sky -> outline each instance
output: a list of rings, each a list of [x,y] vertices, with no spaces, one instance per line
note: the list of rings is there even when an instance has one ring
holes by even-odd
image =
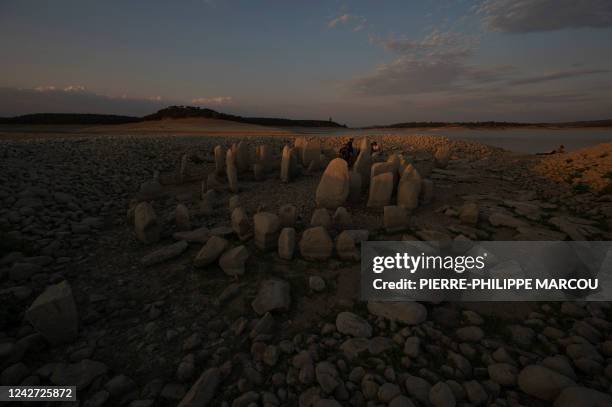
[[[330,0],[326,1],[186,0],[169,1],[147,0],[56,0],[52,1],[0,0],[0,117],[43,112],[63,112],[144,115],[170,105],[193,105],[241,115],[311,119],[329,119],[352,126],[418,121],[560,121],[612,119],[612,0]]]

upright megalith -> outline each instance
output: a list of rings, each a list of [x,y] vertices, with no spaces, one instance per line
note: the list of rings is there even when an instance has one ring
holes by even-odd
[[[293,258],[295,247],[296,233],[294,227],[284,227],[281,231],[278,242],[278,254],[281,259],[290,260]]]
[[[450,159],[451,153],[450,147],[447,145],[446,145],[439,147],[435,152],[434,157],[434,161],[437,168],[446,168]]]
[[[78,336],[78,316],[75,302],[73,297],[71,288],[67,281],[64,281],[59,284],[48,286],[43,293],[39,295],[27,310],[25,316],[32,326],[49,342],[54,345],[73,341]]]
[[[278,213],[280,221],[282,227],[294,227],[297,219],[297,210],[295,206],[290,204],[287,204],[280,207]]]
[[[308,168],[313,161],[318,163],[320,159],[321,151],[321,147],[320,142],[317,138],[308,140],[302,148],[302,162],[304,167]]]
[[[312,260],[326,260],[331,256],[333,249],[333,242],[326,229],[321,226],[317,226],[305,230],[302,235],[299,245],[300,253],[305,259]]]
[[[251,159],[249,146],[243,141],[240,141],[236,146],[235,152],[236,154],[235,160],[235,164],[239,173],[243,173],[248,171],[250,167],[250,163]]]
[[[280,226],[280,220],[277,215],[269,212],[260,212],[254,215],[254,221],[255,243],[258,248],[264,250],[275,248],[278,243],[278,238]]]
[[[410,210],[417,208],[422,186],[422,179],[418,172],[412,165],[408,165],[403,172],[398,184],[397,203],[398,205]]]
[[[136,207],[134,213],[134,225],[136,236],[143,243],[148,244],[157,242],[160,238],[161,228],[154,210],[152,206],[149,202],[141,202]]]
[[[293,149],[294,149],[298,158],[298,163],[303,163],[302,158],[302,154],[304,147],[307,143],[306,138],[305,136],[302,136],[295,138],[294,143]]]
[[[176,227],[178,231],[186,231],[191,229],[191,224],[189,212],[188,208],[183,204],[179,203],[176,207],[175,212],[175,221]]]
[[[215,173],[218,175],[222,175],[225,173],[226,167],[225,161],[226,157],[226,153],[225,149],[221,145],[217,145],[214,149],[215,169]]]
[[[231,220],[232,228],[241,241],[248,240],[252,235],[252,228],[247,215],[243,208],[237,207],[233,209],[231,216]]]
[[[353,202],[357,202],[361,199],[362,185],[362,179],[361,174],[353,170],[349,172],[349,192],[348,201]]]
[[[361,175],[361,182],[364,187],[368,186],[370,181],[370,169],[372,164],[371,155],[371,151],[370,146],[366,137],[361,140],[359,151],[360,150],[359,154],[353,166],[353,171]]]
[[[266,173],[272,169],[273,163],[273,151],[270,145],[266,144],[262,144],[264,145],[259,146],[257,156],[259,164],[261,164],[263,168],[263,172]]]
[[[238,172],[235,161],[236,157],[235,158],[234,153],[231,149],[227,151],[226,158],[226,170],[228,181],[228,186],[231,192],[238,193]]]
[[[377,207],[381,208],[385,206],[389,205],[393,191],[393,174],[389,172],[385,172],[372,178],[371,181],[369,191],[369,196],[367,204],[367,207]]]
[[[316,191],[316,202],[318,207],[334,209],[344,204],[349,196],[350,188],[350,177],[347,162],[340,158],[336,158],[329,163],[322,176]]]
[[[186,182],[188,177],[188,170],[189,156],[185,154],[181,156],[181,158],[179,170],[179,183],[182,183],[181,184]]]
[[[291,181],[293,177],[292,160],[292,149],[287,145],[285,145],[282,152],[281,163],[281,181],[286,183]]]

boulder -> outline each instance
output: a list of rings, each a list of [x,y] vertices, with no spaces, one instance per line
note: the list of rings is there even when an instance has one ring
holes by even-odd
[[[263,281],[255,298],[251,305],[256,313],[259,315],[263,315],[269,312],[280,310],[285,311],[289,309],[291,300],[290,299],[290,284],[284,280],[272,279],[270,280]]]
[[[354,261],[358,261],[360,258],[360,253],[358,249],[354,238],[352,234],[348,231],[344,231],[340,233],[336,239],[336,249],[338,256],[341,260]]]
[[[397,204],[404,207],[409,210],[415,210],[418,204],[422,186],[422,179],[418,172],[412,165],[408,165],[404,170],[398,184]]]
[[[177,232],[172,235],[175,240],[182,240],[193,243],[206,243],[211,235],[210,230],[206,227],[201,227],[194,230]]]
[[[333,242],[326,229],[321,226],[317,226],[305,230],[302,235],[299,245],[300,253],[304,259],[321,261],[322,260],[326,260],[331,256],[333,249]]]
[[[319,208],[314,210],[311,218],[310,225],[312,227],[321,226],[327,229],[330,229],[332,225],[332,220],[330,214],[328,210],[324,208]]]
[[[280,207],[278,213],[280,221],[281,227],[294,227],[297,219],[297,215],[296,206],[289,204],[287,204]]]
[[[189,211],[187,207],[183,204],[177,204],[175,211],[175,221],[177,230],[182,231],[186,231],[191,229],[191,225]]]
[[[225,173],[226,167],[225,159],[227,154],[223,146],[217,145],[214,149],[215,171],[216,175],[222,175]]]
[[[180,241],[173,244],[163,247],[152,252],[144,256],[141,260],[141,264],[146,267],[161,263],[170,259],[177,257],[183,253],[188,247],[188,243],[185,241]]]
[[[206,370],[192,386],[182,399],[178,405],[178,407],[202,407],[209,406],[221,382],[221,373],[219,369],[215,367]]]
[[[136,206],[134,214],[134,225],[137,238],[142,242],[148,244],[159,241],[161,229],[155,212],[151,204],[147,202],[141,202]]]
[[[384,318],[391,321],[395,321],[410,325],[417,325],[423,322],[427,319],[427,309],[422,304],[415,302],[383,302],[369,301],[367,305],[368,311],[373,315]]]
[[[431,387],[429,394],[429,401],[433,407],[456,407],[456,400],[454,394],[449,385],[444,382],[440,381]]]
[[[277,215],[269,212],[260,212],[254,215],[254,225],[255,243],[258,248],[264,250],[275,248],[278,243],[278,236],[280,228],[280,220]]]
[[[43,293],[39,295],[26,311],[25,317],[35,329],[49,342],[54,345],[71,342],[78,336],[78,316],[75,302],[72,293],[71,288],[67,281],[64,281],[59,284],[48,286]]]
[[[537,365],[528,365],[519,373],[518,380],[518,387],[525,393],[536,398],[547,401],[553,401],[564,389],[575,385],[574,381],[568,377],[543,366]]]
[[[355,314],[347,311],[338,314],[336,320],[336,327],[338,331],[343,334],[348,335],[359,338],[368,338],[372,336],[372,327],[367,321]]]
[[[371,179],[381,174],[387,173],[391,173],[394,178],[394,186],[399,176],[397,172],[398,167],[396,162],[381,162],[379,163],[375,163],[371,166],[370,179]]]
[[[248,240],[252,235],[252,230],[250,222],[248,217],[245,211],[241,207],[237,207],[232,211],[231,220],[232,228],[241,241]]]
[[[459,218],[462,223],[468,225],[476,225],[478,221],[479,213],[479,208],[477,204],[472,202],[468,202],[461,206],[459,210]]]
[[[222,238],[218,236],[212,236],[197,254],[194,263],[194,267],[204,267],[215,262],[227,247],[229,243],[227,240]]]
[[[219,265],[226,274],[230,276],[234,276],[243,275],[245,272],[245,263],[249,256],[249,252],[245,246],[239,246],[229,250],[222,254],[219,260]]]
[[[241,207],[241,203],[239,195],[232,195],[229,199],[229,210],[231,214],[236,208]]]
[[[387,172],[376,176],[371,179],[367,207],[378,207],[380,208],[389,205],[393,189],[393,174]]]
[[[605,407],[612,406],[612,396],[597,390],[585,387],[578,386],[566,387],[555,400],[553,406],[556,407],[573,407],[577,406],[584,407]]]
[[[322,176],[316,191],[316,202],[318,207],[333,209],[343,205],[346,201],[349,195],[350,189],[349,174],[347,162],[341,158],[336,158],[329,163]]]
[[[342,207],[338,207],[335,212],[332,219],[334,226],[339,227],[346,227],[351,225],[352,223],[352,218],[350,214],[346,208]]]
[[[262,144],[264,145],[259,146],[258,153],[258,158],[259,162],[263,167],[263,172],[266,173],[273,168],[273,150],[271,146],[266,144]]]
[[[232,164],[228,164],[227,167],[228,187],[231,192],[236,193],[239,191],[238,181],[237,174],[237,168]]]
[[[401,206],[385,206],[383,218],[384,218],[384,227],[388,233],[393,233],[404,230],[408,227],[409,222],[409,218],[407,209]]]
[[[440,147],[435,151],[434,156],[434,162],[436,167],[439,168],[446,168],[450,159],[451,153],[450,147],[445,145],[445,146]]]
[[[292,260],[295,249],[295,245],[296,233],[294,228],[290,227],[284,227],[281,231],[278,242],[278,254],[281,259]]]

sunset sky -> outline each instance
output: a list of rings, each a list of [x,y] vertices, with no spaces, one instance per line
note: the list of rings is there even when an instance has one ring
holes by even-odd
[[[520,0],[274,1],[189,0],[167,1],[0,0],[0,117],[39,112],[111,113],[141,116],[171,104],[195,105],[242,115],[334,120],[351,125],[386,124],[405,121],[460,121],[483,120],[527,121],[562,121],[612,118],[612,0]]]

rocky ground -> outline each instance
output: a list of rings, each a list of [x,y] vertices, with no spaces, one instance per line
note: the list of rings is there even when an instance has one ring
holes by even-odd
[[[252,149],[265,143],[273,150],[268,172],[256,180],[251,172],[238,175],[239,193],[228,192],[225,178],[202,206],[202,180],[215,170],[214,146],[229,147],[241,138],[149,135],[9,135],[0,138],[0,385],[77,384],[80,406],[188,406],[211,405],[246,406],[479,406],[612,406],[612,315],[608,303],[432,304],[359,302],[359,265],[337,249],[320,261],[307,260],[297,248],[291,260],[280,258],[275,247],[265,251],[249,232],[255,213],[278,213],[283,205],[295,206],[297,243],[309,226],[316,205],[315,194],[324,165],[309,168],[287,184],[280,181],[281,148],[294,139],[284,135],[243,139]],[[383,147],[382,161],[395,152],[404,154],[434,187],[434,194],[413,211],[404,231],[388,233],[383,226],[382,209],[366,207],[367,192],[345,205],[349,218],[326,225],[331,238],[337,238],[342,230],[366,230],[370,240],[430,239],[517,240],[612,240],[609,158],[593,151],[550,157],[521,156],[477,144],[429,136],[378,137]],[[159,238],[146,245],[134,233],[134,209],[141,200],[150,202],[158,220]],[[221,251],[243,246],[245,250],[203,267],[201,248],[214,238],[226,242]],[[245,235],[238,237],[231,221],[230,199],[246,213]],[[587,167],[581,182],[592,187],[566,185],[569,166]],[[446,145],[452,153],[447,167],[434,168],[433,153]],[[324,137],[322,153],[330,160],[345,139]],[[244,274],[227,272],[245,252]],[[177,203],[186,206],[189,220],[177,215]],[[186,238],[178,229],[198,230]],[[37,316],[37,309],[57,311]]]

